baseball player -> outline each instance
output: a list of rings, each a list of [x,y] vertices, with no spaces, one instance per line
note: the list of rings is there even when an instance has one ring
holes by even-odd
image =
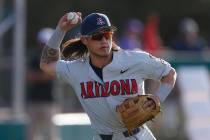
[[[43,71],[53,76],[56,76],[65,81],[73,87],[77,96],[90,119],[92,128],[94,132],[93,140],[155,140],[155,138],[145,124],[129,132],[127,130],[119,119],[116,112],[116,106],[123,102],[126,99],[144,94],[144,79],[154,79],[161,82],[159,89],[153,94],[156,96],[163,102],[173,88],[176,78],[176,72],[170,65],[170,64],[163,60],[155,57],[145,52],[129,51],[123,50],[112,41],[113,35],[117,27],[112,26],[108,18],[105,14],[97,13],[91,13],[82,20],[81,13],[76,11],[74,16],[79,19],[75,23],[75,19],[69,19],[67,14],[62,16],[53,35],[43,50],[41,58],[40,66]],[[69,60],[61,60],[60,46],[66,32],[73,28],[73,27],[81,22],[81,35],[79,38],[68,41],[64,44],[63,56],[69,58]],[[143,105],[146,107],[154,107],[155,105],[153,101],[148,101]]]

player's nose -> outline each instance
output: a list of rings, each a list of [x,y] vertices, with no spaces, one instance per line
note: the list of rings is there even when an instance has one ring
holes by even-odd
[[[108,43],[109,39],[107,39],[104,35],[103,38],[101,40],[102,43]]]
[[[101,41],[107,41],[107,39],[103,36]]]

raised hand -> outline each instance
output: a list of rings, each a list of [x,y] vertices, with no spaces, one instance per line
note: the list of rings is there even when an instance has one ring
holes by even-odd
[[[76,22],[77,21],[76,23],[75,20],[76,19],[69,19],[68,17],[68,13],[65,14],[65,15],[61,17],[58,23],[58,26],[65,32],[69,31],[71,29],[77,25],[77,24],[81,23],[82,19],[81,14],[81,12],[74,12],[74,14],[76,14],[74,18],[77,18]]]

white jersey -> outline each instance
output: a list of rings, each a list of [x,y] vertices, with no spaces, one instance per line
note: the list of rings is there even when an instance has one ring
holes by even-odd
[[[113,53],[113,59],[111,63],[104,67],[102,72],[103,76],[103,81],[99,78],[92,68],[89,63],[89,58],[71,61],[67,61],[61,60],[57,62],[56,69],[57,76],[62,79],[71,84],[84,109],[88,115],[91,122],[91,126],[95,133],[102,134],[111,134],[121,132],[126,130],[123,126],[118,117],[115,111],[116,105],[120,104],[127,98],[133,97],[139,95],[144,94],[144,79],[151,79],[160,80],[162,76],[167,75],[171,69],[170,64],[163,60],[152,56],[146,52],[134,51],[130,51],[120,50]]]

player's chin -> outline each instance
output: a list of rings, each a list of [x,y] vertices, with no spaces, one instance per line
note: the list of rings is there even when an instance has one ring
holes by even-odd
[[[110,55],[107,53],[101,53],[97,55],[100,55],[98,56],[104,57],[108,57]]]
[[[100,50],[100,52],[108,53],[108,55],[111,51],[111,48],[109,47],[101,47]]]
[[[106,57],[104,56],[109,56],[111,52],[110,49],[104,48],[104,50],[103,48],[101,52],[100,50],[100,55]]]

